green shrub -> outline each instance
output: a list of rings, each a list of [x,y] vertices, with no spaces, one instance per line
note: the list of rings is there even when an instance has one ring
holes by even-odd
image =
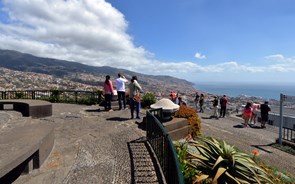
[[[57,90],[58,89],[55,89],[51,90],[51,95],[49,99],[50,102],[59,102],[60,100],[59,101],[60,97],[61,91]]]
[[[192,183],[194,178],[198,171],[191,167],[190,166],[187,160],[186,161],[187,155],[187,146],[188,146],[186,141],[184,142],[182,142],[178,141],[174,143],[174,145],[176,149],[177,154],[180,164],[181,168],[185,183]]]
[[[142,107],[148,107],[153,104],[156,103],[156,95],[155,97],[154,93],[148,92],[147,93],[146,92],[142,98],[141,103]]]
[[[15,98],[18,99],[24,99],[25,96],[23,92],[16,92],[15,94]]]

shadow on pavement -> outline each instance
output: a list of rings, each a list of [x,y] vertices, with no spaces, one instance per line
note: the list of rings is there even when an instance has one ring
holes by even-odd
[[[202,116],[201,118],[204,119],[212,119],[211,116],[207,117]]]
[[[134,122],[138,125],[138,128],[143,130],[146,131],[146,122],[145,121],[139,122],[138,121]]]
[[[161,173],[160,166],[152,149],[147,142],[146,137],[142,137],[140,138],[127,143],[130,158],[131,170],[131,184],[142,183],[155,183],[164,184]]]
[[[105,120],[114,121],[125,121],[129,120],[129,118],[115,117],[110,117],[112,118],[108,118]]]
[[[245,126],[241,124],[237,124],[239,125],[235,125],[232,127],[237,128],[245,128]]]
[[[265,149],[262,147],[268,147],[271,145],[251,145],[251,146],[263,151],[268,153],[272,153],[272,152]]]
[[[101,112],[101,110],[99,109],[88,109],[84,111],[88,112]]]
[[[252,128],[257,129],[262,129],[261,126],[253,125],[250,124],[249,126]]]

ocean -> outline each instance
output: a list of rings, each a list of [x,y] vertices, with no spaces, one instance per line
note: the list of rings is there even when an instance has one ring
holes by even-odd
[[[214,83],[210,82],[212,83],[195,83],[194,87],[199,90],[210,93],[218,95],[224,95],[224,94],[231,97],[246,96],[252,96],[261,98],[266,99],[272,99],[279,100],[280,98],[280,94],[295,96],[295,85],[279,84],[244,84],[218,83]]]

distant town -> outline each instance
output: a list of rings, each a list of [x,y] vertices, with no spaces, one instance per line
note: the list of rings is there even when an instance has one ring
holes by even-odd
[[[73,82],[72,80],[57,78],[51,75],[28,72],[15,71],[0,67],[0,73],[2,77],[0,79],[0,91],[7,91],[30,90],[39,90],[58,89],[77,90],[88,91],[92,91],[97,90],[103,88],[100,86],[95,86],[77,82]],[[105,80],[102,78],[92,76],[94,75],[81,74],[77,74],[80,79],[85,80],[89,80],[97,82]]]

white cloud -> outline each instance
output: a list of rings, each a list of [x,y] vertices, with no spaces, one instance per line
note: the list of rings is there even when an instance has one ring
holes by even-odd
[[[195,54],[195,58],[200,59],[206,59],[206,56],[198,52]]]
[[[280,61],[279,64],[262,67],[256,66],[242,65],[235,61],[225,62],[212,65],[200,65],[190,61],[160,61],[155,59],[153,53],[148,51],[142,46],[138,46],[134,45],[132,37],[127,34],[128,23],[125,19],[124,15],[116,9],[109,3],[104,0],[69,0],[65,1],[59,0],[2,0],[5,11],[10,19],[0,23],[0,49],[7,49],[16,50],[38,56],[74,61],[96,66],[104,66],[104,65],[127,69],[144,73],[173,75],[190,74],[197,75],[201,73],[239,73],[268,72],[272,71],[279,72],[284,72],[295,71],[295,58],[286,58],[280,54],[265,57],[265,58]],[[194,55],[198,59],[206,59],[206,56],[198,52]]]
[[[75,61],[98,66],[107,65],[119,67],[123,67],[127,65],[134,65],[142,58],[147,58],[151,54],[141,47],[134,46],[132,39],[126,32],[129,23],[124,19],[124,15],[103,0],[83,0],[79,1],[73,0],[64,1],[58,0],[45,0],[41,1],[37,0],[16,0],[12,1],[8,0],[4,0],[3,3],[6,11],[10,18],[9,24],[0,24],[0,47],[3,49],[14,49],[23,52],[27,52],[39,56]]]
[[[269,66],[267,71],[274,72],[294,72],[295,70],[295,58],[293,57],[289,57],[291,58],[286,57],[281,54],[276,54],[274,55],[266,56],[265,58],[268,60],[275,61],[276,63]]]
[[[266,56],[264,57],[268,60],[279,61],[283,61],[285,59],[283,55],[281,54],[276,54],[274,55]]]

